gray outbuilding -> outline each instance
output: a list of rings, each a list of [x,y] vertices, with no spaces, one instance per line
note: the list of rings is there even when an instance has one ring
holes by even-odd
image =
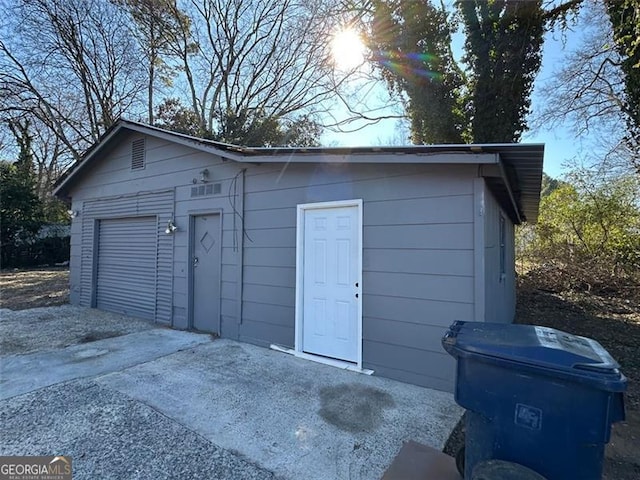
[[[187,136],[135,122],[119,120],[58,183],[55,194],[72,202],[70,279],[71,303],[148,319],[179,329],[193,329],[280,350],[310,359],[443,390],[453,389],[455,361],[442,350],[439,339],[454,320],[512,322],[515,310],[514,225],[524,221],[535,222],[538,212],[544,145],[512,144],[342,148],[245,148]]]

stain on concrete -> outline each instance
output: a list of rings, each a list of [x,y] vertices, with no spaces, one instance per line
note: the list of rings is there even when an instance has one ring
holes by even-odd
[[[318,413],[324,420],[342,430],[354,433],[361,432],[373,432],[382,425],[384,409],[394,407],[395,403],[392,396],[383,390],[354,383],[349,383],[329,387],[325,387],[320,390],[320,397],[321,407]]]
[[[124,334],[116,331],[94,331],[89,333],[88,333],[78,339],[78,343],[81,344],[88,343],[96,341],[119,336]]]
[[[18,339],[7,339],[4,337],[0,337],[0,355],[7,355],[12,354],[26,348],[26,344]]]

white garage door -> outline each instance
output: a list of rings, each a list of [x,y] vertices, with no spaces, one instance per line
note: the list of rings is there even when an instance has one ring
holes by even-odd
[[[99,223],[99,234],[97,272],[96,308],[116,312],[136,317],[154,320],[155,315],[157,248],[157,217],[137,217],[102,220]]]

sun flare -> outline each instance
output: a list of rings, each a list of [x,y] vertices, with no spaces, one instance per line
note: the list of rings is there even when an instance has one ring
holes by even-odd
[[[339,69],[344,70],[348,70],[355,69],[364,62],[365,46],[359,34],[354,30],[350,28],[346,28],[334,34],[332,41],[332,52],[335,66]]]

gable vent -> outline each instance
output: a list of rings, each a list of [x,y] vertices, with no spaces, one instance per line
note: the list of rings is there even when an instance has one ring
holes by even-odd
[[[133,141],[132,144],[131,167],[132,170],[137,169],[143,169],[145,166],[145,138],[141,138]]]

